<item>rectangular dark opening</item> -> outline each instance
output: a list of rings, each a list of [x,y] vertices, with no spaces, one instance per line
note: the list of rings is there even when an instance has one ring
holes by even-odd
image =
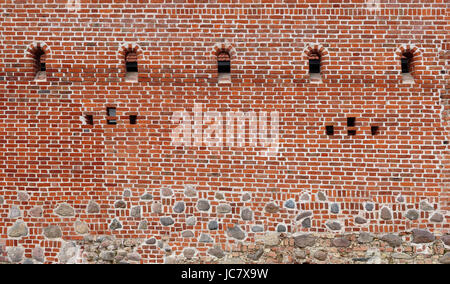
[[[316,74],[320,73],[320,59],[310,59],[309,62],[309,72],[312,74]]]
[[[326,134],[330,136],[334,135],[334,126],[330,125],[329,125],[327,126],[326,127]]]
[[[354,117],[348,117],[347,120],[347,126],[350,127],[355,127],[356,122],[356,118]]]
[[[401,63],[402,73],[410,73],[410,59],[406,57],[401,59]]]
[[[116,108],[114,107],[108,107],[107,110],[107,116],[110,118],[112,118],[116,116]],[[117,124],[117,123],[116,119],[107,119],[107,124],[113,125]]]
[[[135,125],[133,124],[137,124],[137,115],[131,115],[129,116],[130,124]]]
[[[218,61],[218,73],[229,73],[231,72],[231,68],[230,61]]]
[[[114,107],[108,107],[107,110],[107,116],[111,117],[115,117],[116,115],[116,108]]]
[[[87,125],[94,125],[94,120],[93,115],[87,115],[85,116]]]
[[[42,63],[41,61],[40,66],[40,71],[46,71],[46,63]]]
[[[126,62],[126,72],[138,72],[138,66],[137,62]]]
[[[371,126],[371,133],[373,136],[378,135],[379,131],[379,126]]]
[[[356,130],[348,130],[348,134],[349,136],[353,136],[356,135]]]

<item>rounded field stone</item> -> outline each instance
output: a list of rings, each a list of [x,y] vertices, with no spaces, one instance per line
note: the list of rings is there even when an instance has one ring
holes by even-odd
[[[275,246],[279,245],[280,241],[279,234],[275,232],[267,232],[264,237],[264,244],[267,246]]]
[[[141,207],[139,206],[135,206],[131,208],[130,212],[130,216],[136,218],[140,218],[141,216]]]
[[[185,185],[185,196],[188,197],[195,197],[197,196],[197,192],[193,185]]]
[[[153,200],[153,195],[149,193],[146,193],[139,198],[144,201],[148,201]]]
[[[311,218],[306,218],[302,220],[301,225],[304,228],[311,228]]]
[[[186,248],[183,250],[183,254],[185,258],[190,259],[194,257],[196,253],[196,250],[193,248]]]
[[[200,236],[199,241],[199,242],[204,243],[212,243],[213,241],[213,240],[209,234],[202,233]]]
[[[175,223],[173,219],[170,217],[161,217],[160,219],[160,223],[164,226],[169,226],[174,224]]]
[[[362,244],[369,243],[373,241],[374,237],[369,233],[365,232],[361,232],[358,238],[358,242]]]
[[[209,254],[217,258],[219,258],[219,259],[224,257],[225,255],[225,254],[220,246],[214,246],[214,247],[209,249],[208,251],[208,255]]]
[[[53,225],[51,226],[47,226],[49,227],[44,228],[43,232],[45,237],[49,239],[54,239],[63,237],[62,236],[62,232],[59,226]]]
[[[366,203],[365,206],[365,210],[370,212],[374,210],[374,204],[372,203]]]
[[[296,205],[294,201],[293,200],[289,200],[285,202],[285,207],[289,209],[295,209]]]
[[[442,264],[450,264],[450,252],[447,252],[445,255],[439,258],[439,262]]]
[[[264,253],[264,249],[262,248],[261,248],[256,251],[252,253],[250,253],[246,256],[251,260],[256,261],[258,261]]]
[[[19,192],[18,193],[18,197],[19,201],[25,202],[29,200],[29,196],[27,192],[21,191]]]
[[[185,203],[181,201],[177,202],[176,202],[174,206],[173,211],[176,213],[180,213],[184,212],[185,208]]]
[[[417,210],[411,209],[412,210],[408,210],[405,216],[410,220],[417,220],[419,217],[419,212]]]
[[[308,194],[303,194],[300,198],[301,201],[310,201],[310,195]]]
[[[277,226],[276,230],[278,233],[282,233],[287,231],[287,229],[285,225],[284,224],[280,224],[278,225]]]
[[[220,192],[216,192],[215,194],[215,198],[219,200],[223,200],[224,199],[224,195]]]
[[[412,229],[413,238],[412,242],[415,243],[430,243],[434,241],[435,240],[435,236],[430,232],[425,230],[415,229],[413,231]]]
[[[275,214],[273,213],[277,213],[279,212],[279,208],[276,204],[272,203],[268,203],[265,207],[265,211],[268,213]]]
[[[201,211],[207,211],[211,208],[210,207],[209,201],[205,200],[199,200],[197,203],[197,209]]]
[[[253,211],[248,208],[246,208],[242,210],[241,214],[241,218],[245,221],[251,221],[253,218]]]
[[[245,239],[246,235],[245,234],[241,229],[241,228],[236,225],[233,227],[228,228],[227,233],[228,236],[235,239],[240,240],[241,240]]]
[[[28,235],[28,228],[24,222],[20,220],[21,221],[17,221],[13,226],[8,229],[8,236],[12,238],[19,238],[24,237]]]
[[[367,220],[365,218],[358,216],[355,218],[355,223],[358,224],[363,225],[361,224],[366,224],[367,222]]]
[[[326,226],[330,229],[334,231],[338,231],[341,230],[342,227],[340,223],[335,221],[331,222],[326,223]]]
[[[254,226],[253,226],[251,230],[253,231],[251,232],[257,233],[264,232],[264,228],[262,226],[256,225]]]
[[[314,258],[320,261],[324,261],[326,260],[328,255],[327,252],[320,250],[316,252],[315,251]]]
[[[138,227],[138,230],[147,230],[148,228],[148,221],[144,220],[142,221],[141,221]]]
[[[217,207],[217,213],[223,214],[230,213],[232,211],[232,207],[228,204],[219,204]]]
[[[41,207],[40,206],[36,206],[29,210],[29,215],[36,218],[42,217],[43,211]]]
[[[309,234],[304,234],[306,235],[301,235],[294,237],[294,242],[296,247],[303,248],[314,246],[316,242],[316,238],[313,235]]]
[[[245,203],[246,202],[251,200],[251,195],[248,193],[244,193],[242,197],[242,199]]]
[[[392,234],[387,234],[382,237],[381,240],[386,242],[392,247],[397,247],[401,246],[402,242],[402,240],[399,236]]]
[[[338,214],[340,210],[339,205],[336,203],[332,203],[330,207],[330,212],[334,214]]]
[[[36,261],[42,263],[46,262],[45,261],[45,256],[44,249],[40,247],[34,247],[32,251],[32,258]]]
[[[313,216],[311,215],[314,214],[310,211],[306,211],[301,213],[297,216],[296,221],[298,221],[307,217]]]
[[[137,262],[141,260],[141,256],[137,253],[136,252],[132,252],[127,254],[127,259],[131,261],[135,261]]]
[[[0,205],[3,205],[4,203],[4,197],[0,196]]]
[[[195,226],[197,221],[196,222],[196,217],[194,216],[192,216],[186,219],[186,225],[191,226]]]
[[[183,238],[192,238],[194,237],[194,233],[190,230],[185,230],[187,231],[183,231],[181,234]]]
[[[126,202],[125,202],[121,200],[120,200],[116,202],[115,203],[115,208],[125,208],[127,207]]]
[[[339,238],[337,238],[333,239],[332,244],[336,247],[349,247],[351,243],[347,238],[343,237]]]
[[[16,206],[12,206],[10,209],[8,217],[11,219],[15,219],[21,217],[21,210]]]
[[[87,234],[89,232],[89,228],[87,224],[83,222],[79,221],[76,221],[74,224],[74,226],[75,232],[81,235]]]
[[[326,194],[322,192],[318,192],[317,195],[319,201],[326,201],[327,199],[326,195],[324,195]]]
[[[112,251],[102,251],[100,254],[100,258],[105,261],[114,261],[115,255],[116,254]]]
[[[20,247],[12,247],[8,249],[8,256],[13,263],[18,263],[22,261],[23,260],[24,252],[25,252],[24,248]]]
[[[217,230],[219,226],[217,221],[215,220],[211,221],[208,224],[208,229],[211,230]]]
[[[122,226],[120,222],[116,219],[113,219],[110,225],[110,229],[112,230],[116,230],[122,228]]]
[[[383,207],[380,214],[381,219],[386,220],[391,220],[392,218],[392,213],[390,209],[386,207]]]
[[[171,197],[173,195],[173,191],[169,188],[162,188],[161,191],[161,196],[164,197]]]
[[[429,203],[425,200],[424,200],[420,202],[420,209],[423,211],[430,211],[434,210],[434,207]]]
[[[100,207],[96,202],[92,201],[90,201],[87,207],[87,213],[94,214],[99,213],[100,211]]]
[[[60,204],[56,210],[55,211],[56,214],[60,216],[69,217],[76,215],[74,210],[70,205],[66,204]]]
[[[445,245],[450,246],[450,235],[445,235],[441,237],[442,241]]]
[[[158,214],[162,213],[162,204],[160,203],[153,203],[151,207],[152,214],[153,213]]]
[[[431,222],[440,223],[442,223],[444,220],[444,216],[442,214],[438,213],[434,213],[430,219]]]

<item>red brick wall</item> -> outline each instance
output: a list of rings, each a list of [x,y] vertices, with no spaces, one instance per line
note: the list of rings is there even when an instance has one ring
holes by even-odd
[[[363,1],[219,1],[212,3],[169,1],[82,1],[80,10],[68,11],[64,0],[48,1],[10,1],[0,0],[1,55],[0,60],[0,195],[5,200],[0,206],[0,239],[7,239],[7,246],[24,246],[26,257],[31,257],[33,247],[44,247],[48,262],[56,261],[61,241],[83,238],[74,228],[75,221],[85,223],[93,235],[113,234],[118,238],[154,238],[165,241],[175,255],[187,247],[195,247],[202,254],[213,244],[197,242],[202,233],[209,234],[216,244],[226,247],[239,241],[227,236],[227,229],[237,223],[246,234],[246,241],[252,242],[256,235],[250,228],[261,224],[267,232],[284,223],[289,233],[329,231],[326,222],[337,221],[343,226],[339,232],[369,231],[376,233],[405,231],[420,227],[432,231],[449,232],[448,150],[448,88],[448,1],[399,1],[372,11]],[[170,133],[178,126],[171,121],[175,111],[193,112],[194,104],[202,104],[204,111],[280,112],[280,149],[277,156],[259,157],[260,149],[251,146],[235,147],[173,146]],[[217,51],[229,52],[232,66],[231,83],[217,84]],[[414,51],[414,84],[402,84],[400,59],[402,50]],[[139,82],[125,82],[124,54],[130,49],[136,52],[139,65]],[[41,45],[46,55],[46,81],[36,83],[31,50]],[[321,50],[322,83],[309,82],[308,55],[311,49]],[[143,248],[146,261],[160,261],[168,253],[154,246]],[[11,238],[7,231],[21,219],[29,229],[25,236]],[[62,238],[48,239],[42,230],[51,225],[60,226]],[[304,228],[295,218],[304,211],[312,211],[311,228]],[[117,107],[117,125],[106,125],[106,107]],[[67,204],[75,210],[72,216],[61,216],[54,212],[60,204]],[[356,117],[356,136],[347,136],[347,117]],[[211,207],[207,213],[195,207],[199,199],[209,200]],[[240,216],[245,207],[253,210],[253,219],[245,222]],[[174,213],[172,208],[178,200],[186,203],[184,213]],[[197,197],[186,197],[183,190],[189,184],[197,190]],[[215,209],[224,202],[232,207],[231,213],[221,214]],[[87,213],[89,201],[96,202],[101,208],[99,213]],[[404,213],[415,208],[420,214],[418,220],[409,220]],[[281,209],[276,213],[266,213],[265,206],[272,201]],[[390,208],[392,220],[381,220],[382,207]],[[160,219],[168,215],[176,222],[168,227],[161,225]],[[443,223],[428,221],[435,212],[444,215]],[[171,188],[175,194],[168,199],[161,196],[162,188]],[[94,126],[83,124],[83,117],[88,114],[94,116]],[[130,209],[140,205],[141,217],[130,217]],[[123,227],[114,231],[109,228],[113,219],[117,219]],[[219,230],[208,230],[208,221],[218,220]],[[334,125],[335,136],[326,136],[325,125]],[[188,226],[185,219],[191,216],[197,216],[196,226]],[[151,212],[153,203],[162,204],[162,213]],[[422,211],[419,203],[425,200],[434,208]],[[192,229],[195,238],[183,238],[181,232]],[[130,125],[129,114],[138,115],[138,124]],[[371,125],[379,126],[379,135],[371,136]],[[355,216],[365,217],[365,225],[355,224]],[[295,209],[286,209],[284,203],[292,198]],[[149,202],[140,199],[146,192],[154,196]],[[20,216],[9,218],[13,207],[20,211]],[[137,229],[143,220],[149,222],[146,230]],[[333,202],[339,206],[339,213],[329,211]],[[365,203],[374,203],[373,211],[365,211]],[[42,216],[29,212],[37,207],[43,210]],[[115,202],[125,201],[125,208],[116,208]],[[326,194],[326,200],[318,200],[318,192]],[[251,194],[251,200],[243,201],[242,195]],[[225,195],[223,200],[215,198],[217,193]]]

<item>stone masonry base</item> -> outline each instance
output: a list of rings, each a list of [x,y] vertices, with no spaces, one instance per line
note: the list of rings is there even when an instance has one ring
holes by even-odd
[[[226,249],[219,245],[212,245],[201,248],[186,248],[180,253],[173,252],[163,240],[150,239],[146,240],[138,239],[119,240],[111,236],[87,236],[83,240],[63,242],[59,251],[56,263],[106,263],[112,264],[127,263],[156,263],[148,254],[159,250],[161,257],[158,263],[183,264],[196,264],[200,263],[211,264],[219,263],[224,264],[247,264],[251,263],[264,264],[280,263],[299,264],[303,263],[364,264],[428,264],[435,263],[450,264],[450,235],[436,235],[424,230],[412,230],[414,231],[397,234],[376,235],[364,232],[355,234],[338,235],[334,234],[304,234],[288,235],[284,233],[269,232],[260,236],[254,244],[239,243],[236,247]],[[8,248],[0,241],[0,262],[15,263],[55,263],[45,259],[42,249],[35,248],[29,257],[22,247],[12,247]]]

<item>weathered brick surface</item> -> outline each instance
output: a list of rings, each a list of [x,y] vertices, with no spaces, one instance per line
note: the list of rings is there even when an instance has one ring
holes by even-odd
[[[449,81],[448,3],[444,1],[392,1],[378,9],[375,1],[348,1],[336,3],[325,1],[220,1],[213,3],[170,1],[81,1],[80,7],[67,5],[67,0],[31,1],[0,1],[0,92],[0,239],[6,240],[5,248],[24,248],[24,260],[32,258],[34,247],[43,248],[46,262],[72,262],[80,259],[83,249],[73,250],[72,242],[82,242],[86,236],[114,235],[115,240],[154,239],[155,244],[139,247],[140,262],[162,262],[168,257],[181,256],[185,248],[194,248],[199,256],[208,258],[208,251],[216,246],[235,248],[241,244],[256,245],[258,236],[277,230],[293,233],[340,234],[366,231],[378,234],[411,232],[415,228],[425,229],[440,237],[449,232],[449,176],[448,127],[450,108]],[[277,156],[262,157],[260,148],[250,144],[218,147],[173,145],[170,134],[177,127],[171,116],[178,111],[192,112],[196,103],[202,105],[204,111],[279,112],[280,146]],[[224,51],[228,53],[231,63],[231,83],[218,83],[217,56]],[[412,72],[414,83],[403,84],[400,60],[405,51],[413,54]],[[138,81],[126,80],[125,55],[132,51],[139,67]],[[308,59],[313,52],[321,57],[321,80],[313,80],[308,73]],[[43,50],[46,67],[45,76],[37,76],[36,50]],[[116,107],[117,117],[107,117],[107,107]],[[334,125],[334,136],[328,136],[324,130],[327,125]],[[356,117],[356,127],[347,127],[347,117]],[[330,251],[314,252],[318,258],[330,257]],[[417,210],[418,218],[406,218],[408,210]],[[139,259],[129,249],[123,259]],[[86,124],[85,115],[93,115],[93,125]],[[130,124],[129,115],[137,115],[137,124]],[[377,135],[371,135],[371,126],[379,126]],[[118,121],[115,125],[107,124],[107,119]],[[112,253],[105,252],[102,256],[108,260]],[[260,254],[256,248],[251,259]]]

